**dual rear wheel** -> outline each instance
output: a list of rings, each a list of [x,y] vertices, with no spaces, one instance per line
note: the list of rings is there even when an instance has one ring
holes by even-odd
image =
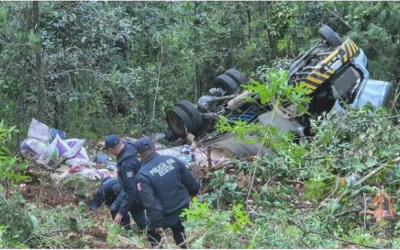
[[[176,104],[174,108],[167,113],[167,122],[169,127],[176,136],[180,138],[184,138],[190,133],[196,135],[201,129],[203,125],[203,120],[201,114],[198,110],[194,104],[189,101],[185,100],[181,100]],[[225,72],[214,79],[214,83],[216,87],[221,87],[228,95],[239,91],[240,85],[249,82],[238,70],[234,69],[230,69]]]
[[[181,100],[183,101],[178,102],[174,108],[167,113],[167,122],[169,127],[176,136],[180,138],[185,138],[189,133],[194,134],[201,128],[203,121],[200,113],[192,103],[186,100]]]
[[[219,87],[225,90],[226,94],[232,94],[235,92],[240,89],[240,85],[243,84],[248,83],[248,81],[238,70],[234,69],[230,69],[225,72],[225,73],[220,75],[214,79],[214,83],[216,87]]]

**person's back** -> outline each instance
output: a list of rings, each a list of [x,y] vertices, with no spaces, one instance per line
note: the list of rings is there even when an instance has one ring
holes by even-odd
[[[147,179],[154,189],[156,197],[160,202],[164,214],[168,214],[173,212],[182,207],[186,206],[190,201],[190,196],[196,195],[198,190],[198,184],[191,178],[185,178],[187,173],[186,171],[182,171],[182,169],[187,167],[178,159],[172,156],[155,154],[145,162],[140,171],[137,178],[138,182],[142,180]]]
[[[123,196],[123,192],[119,183],[118,179],[109,177],[103,180],[101,185],[90,203],[89,210],[94,212],[95,211],[104,204],[105,204],[109,207],[112,218],[114,219],[120,207],[122,200],[117,198]],[[125,228],[130,228],[130,217],[128,213],[121,219],[121,225]]]
[[[153,240],[151,245],[157,246],[161,239],[160,235],[164,228],[171,228],[174,237],[175,243],[186,249],[184,233],[184,228],[180,215],[184,208],[189,208],[190,196],[196,196],[200,188],[199,180],[191,173],[183,162],[172,156],[162,156],[156,153],[155,145],[147,138],[141,138],[136,142],[135,146],[143,163],[139,171],[136,179],[142,202],[146,209],[146,213],[150,220],[149,230]]]
[[[94,211],[104,204],[108,205],[106,206],[111,206],[112,204],[117,198],[121,190],[118,180],[115,178],[108,177],[103,180],[101,185],[98,190],[91,202],[89,209],[92,211]]]

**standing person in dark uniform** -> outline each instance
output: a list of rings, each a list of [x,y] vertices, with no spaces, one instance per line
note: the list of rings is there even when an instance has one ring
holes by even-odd
[[[121,204],[122,199],[117,200],[118,195],[120,194],[122,190],[118,181],[116,178],[108,177],[104,179],[103,178],[102,183],[97,192],[91,201],[89,208],[89,211],[95,211],[105,203],[110,209],[111,214],[113,219],[114,219],[118,211]],[[121,224],[124,228],[129,229],[130,227],[130,217],[128,213],[121,219]]]
[[[123,191],[119,195],[118,200],[123,200],[114,219],[114,223],[120,224],[123,218],[129,211],[140,230],[146,230],[146,218],[144,214],[144,208],[140,200],[135,177],[141,167],[141,163],[137,157],[137,153],[133,144],[126,142],[122,142],[120,138],[116,135],[110,135],[105,138],[104,149],[109,149],[111,153],[117,156],[118,163],[117,161],[118,180]]]
[[[163,229],[171,228],[176,245],[179,245],[185,241],[184,227],[179,216],[185,208],[189,208],[189,204],[191,200],[191,196],[196,196],[200,188],[200,182],[188,169],[184,163],[175,157],[171,156],[157,154],[154,144],[149,138],[140,138],[135,144],[136,149],[143,164],[137,176],[138,188],[143,205],[145,206],[147,215],[150,220],[150,225],[151,235],[154,239],[153,246],[160,242]],[[180,247],[187,248],[184,244]]]

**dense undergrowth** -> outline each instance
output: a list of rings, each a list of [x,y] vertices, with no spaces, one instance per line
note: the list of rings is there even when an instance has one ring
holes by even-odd
[[[376,109],[368,106],[360,110],[347,109],[344,113],[325,115],[311,124],[315,137],[293,142],[294,135],[284,134],[274,137],[279,131],[271,127],[241,124],[234,127],[221,123],[221,128],[235,132],[238,139],[244,139],[248,131],[260,135],[263,143],[272,149],[268,154],[234,161],[222,167],[194,170],[202,180],[202,192],[187,213],[188,243],[194,248],[336,248],[359,247],[400,248],[400,224],[397,219],[400,169],[399,163],[400,135],[398,124],[398,114],[399,44],[400,4],[395,2],[254,2],[128,2],[124,3],[102,2],[40,2],[40,37],[34,34],[31,2],[0,2],[0,117],[5,120],[0,125],[0,248],[133,248],[146,246],[144,237],[135,231],[124,231],[113,225],[106,208],[94,215],[86,214],[85,207],[97,184],[80,179],[72,179],[65,183],[52,183],[46,173],[26,178],[32,166],[14,154],[32,117],[39,111],[44,114],[42,122],[66,131],[69,136],[98,139],[109,132],[139,137],[144,133],[162,132],[165,128],[165,113],[183,98],[194,101],[210,88],[215,77],[229,68],[236,68],[249,78],[265,80],[265,72],[270,72],[272,67],[281,68],[293,58],[306,51],[318,40],[317,28],[327,23],[345,39],[350,38],[366,53],[372,78],[393,82],[392,110]],[[264,96],[275,110],[283,100],[273,98],[277,96],[296,101],[302,113],[309,99],[303,97],[304,89],[283,84],[287,80],[282,72],[273,72],[277,79],[269,87],[276,92]],[[44,81],[46,98],[42,108],[38,108],[39,92],[35,85]],[[247,90],[255,92],[265,91],[264,85],[254,81]],[[41,71],[36,67],[38,50],[42,58]],[[163,247],[170,247],[173,241],[166,241]]]
[[[275,151],[263,156],[237,160],[219,169],[206,168],[198,170],[205,176],[202,180],[202,194],[193,201],[191,210],[186,212],[188,241],[192,248],[336,248],[359,247],[400,248],[400,222],[385,215],[378,224],[376,216],[364,212],[368,210],[377,211],[382,204],[369,206],[383,187],[389,197],[394,210],[399,210],[398,199],[398,179],[400,172],[400,166],[395,160],[399,155],[399,131],[395,116],[391,117],[385,109],[377,109],[367,106],[360,110],[348,109],[344,112],[325,117],[313,123],[315,135],[312,139],[306,139],[292,145],[303,149],[303,154],[296,158],[288,157],[287,152]],[[58,187],[65,197],[74,197],[68,205],[63,203],[49,207],[44,201],[25,199],[17,192],[22,188],[12,189],[8,199],[2,195],[0,206],[1,213],[0,224],[1,246],[13,248],[31,247],[38,248],[101,247],[103,243],[108,247],[146,247],[145,238],[136,231],[125,231],[113,226],[106,210],[97,215],[87,215],[85,210],[88,194],[94,192],[95,188],[81,178],[63,183]],[[251,186],[251,177],[255,171],[255,179]],[[171,240],[165,247],[173,245]],[[96,245],[97,241],[103,242]]]
[[[327,23],[345,40],[350,37],[367,55],[371,78],[392,81],[396,90],[400,73],[399,60],[400,4],[395,1],[362,2],[358,1],[242,1],[188,1],[153,1],[100,2],[75,1],[70,3],[46,1],[40,2],[38,8],[40,37],[35,31],[32,2],[13,1],[1,1],[0,6],[0,107],[0,115],[8,126],[15,126],[24,133],[33,116],[52,127],[64,130],[70,136],[98,139],[109,133],[126,134],[140,136],[145,133],[163,132],[166,127],[165,118],[167,111],[183,98],[194,102],[212,87],[214,78],[230,68],[236,68],[248,78],[256,78],[256,71],[275,66],[283,60],[290,61],[311,48],[320,39],[318,28]],[[41,80],[44,84],[44,106],[39,109],[40,91],[36,88]],[[40,71],[37,66],[36,53],[42,57]],[[396,98],[391,99],[393,107],[400,107]],[[43,113],[44,117],[36,117],[39,111]]]
[[[398,179],[400,172],[400,166],[395,160],[399,155],[399,129],[395,119],[385,109],[377,109],[367,106],[360,110],[350,109],[313,122],[314,138],[296,143],[290,142],[292,147],[302,149],[303,154],[294,158],[289,156],[288,152],[276,151],[251,161],[237,161],[223,169],[208,173],[206,193],[200,197],[204,205],[194,203],[194,210],[189,213],[193,219],[188,222],[191,234],[198,234],[199,238],[194,243],[195,247],[236,248],[344,248],[348,246],[400,248],[398,237],[400,232],[400,223],[390,217],[377,223],[382,218],[365,213],[369,209],[376,211],[380,209],[387,210],[388,203],[369,206],[382,187],[389,195],[394,209],[399,210],[398,199]],[[246,204],[246,211],[244,214],[231,204]],[[251,186],[251,175],[255,172],[255,181]],[[235,223],[239,223],[239,230],[235,227]],[[250,186],[250,195],[247,200]]]
[[[109,213],[105,207],[94,213],[87,213],[87,206],[88,202],[100,183],[86,180],[78,176],[57,184],[52,181],[46,173],[41,173],[41,183],[31,183],[23,184],[12,190],[8,199],[2,196],[0,203],[0,211],[2,215],[0,219],[0,248],[7,248],[120,248],[141,248],[145,247],[142,237],[137,230],[127,231],[111,223]]]
[[[314,136],[295,140],[292,134],[283,133],[273,127],[237,122],[234,127],[221,118],[218,129],[235,133],[238,140],[246,140],[245,134],[257,134],[261,143],[271,149],[266,153],[243,159],[237,159],[223,165],[192,169],[202,180],[202,193],[193,201],[191,209],[185,212],[188,243],[194,248],[338,248],[357,247],[380,248],[400,248],[400,223],[397,219],[400,169],[400,132],[396,116],[391,116],[387,109],[367,105],[360,109],[353,109],[349,107],[323,115],[310,123]],[[86,214],[86,205],[98,184],[78,177],[57,183],[51,181],[49,170],[44,173],[23,184],[7,190],[2,186],[0,204],[0,240],[1,247],[14,248],[87,248],[116,247],[121,248],[146,247],[146,239],[136,230],[126,232],[113,224],[105,207],[100,214]],[[253,80],[246,88],[260,95],[262,104],[268,104],[275,113],[281,102],[297,104],[298,112],[307,113],[305,107],[310,100],[302,86],[290,86],[285,84],[286,72],[271,70],[267,76],[274,83],[267,88]],[[18,160],[7,147],[6,140],[10,140],[13,130],[2,126],[1,162],[7,178],[2,177],[11,185],[27,181],[22,168],[13,168]],[[173,246],[171,238],[165,237],[164,248]]]

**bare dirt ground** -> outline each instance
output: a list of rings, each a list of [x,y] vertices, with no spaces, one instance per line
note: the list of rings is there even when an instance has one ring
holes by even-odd
[[[42,167],[33,164],[26,173],[31,177],[30,181],[19,186],[19,191],[25,200],[36,207],[43,210],[60,208],[66,206],[72,206],[78,208],[79,202],[83,201],[88,205],[90,201],[91,195],[86,199],[76,196],[73,188],[62,186],[52,181],[50,177],[51,173]],[[124,239],[121,235],[121,242],[117,246],[107,243],[107,239],[108,233],[103,221],[109,219],[112,224],[111,217],[107,208],[103,206],[94,213],[89,214],[86,216],[93,216],[95,222],[93,226],[84,230],[73,230],[63,233],[69,242],[74,242],[83,249],[86,246],[97,249],[137,249],[141,247],[133,244],[130,244],[128,239]],[[71,217],[71,221],[75,218]],[[52,233],[49,233],[50,238]]]
[[[34,204],[46,207],[60,207],[72,204],[78,205],[79,201],[74,195],[74,191],[69,189],[62,189],[58,187],[51,183],[42,184],[38,183],[31,184],[27,184],[26,186],[21,187],[20,192],[26,200]]]

